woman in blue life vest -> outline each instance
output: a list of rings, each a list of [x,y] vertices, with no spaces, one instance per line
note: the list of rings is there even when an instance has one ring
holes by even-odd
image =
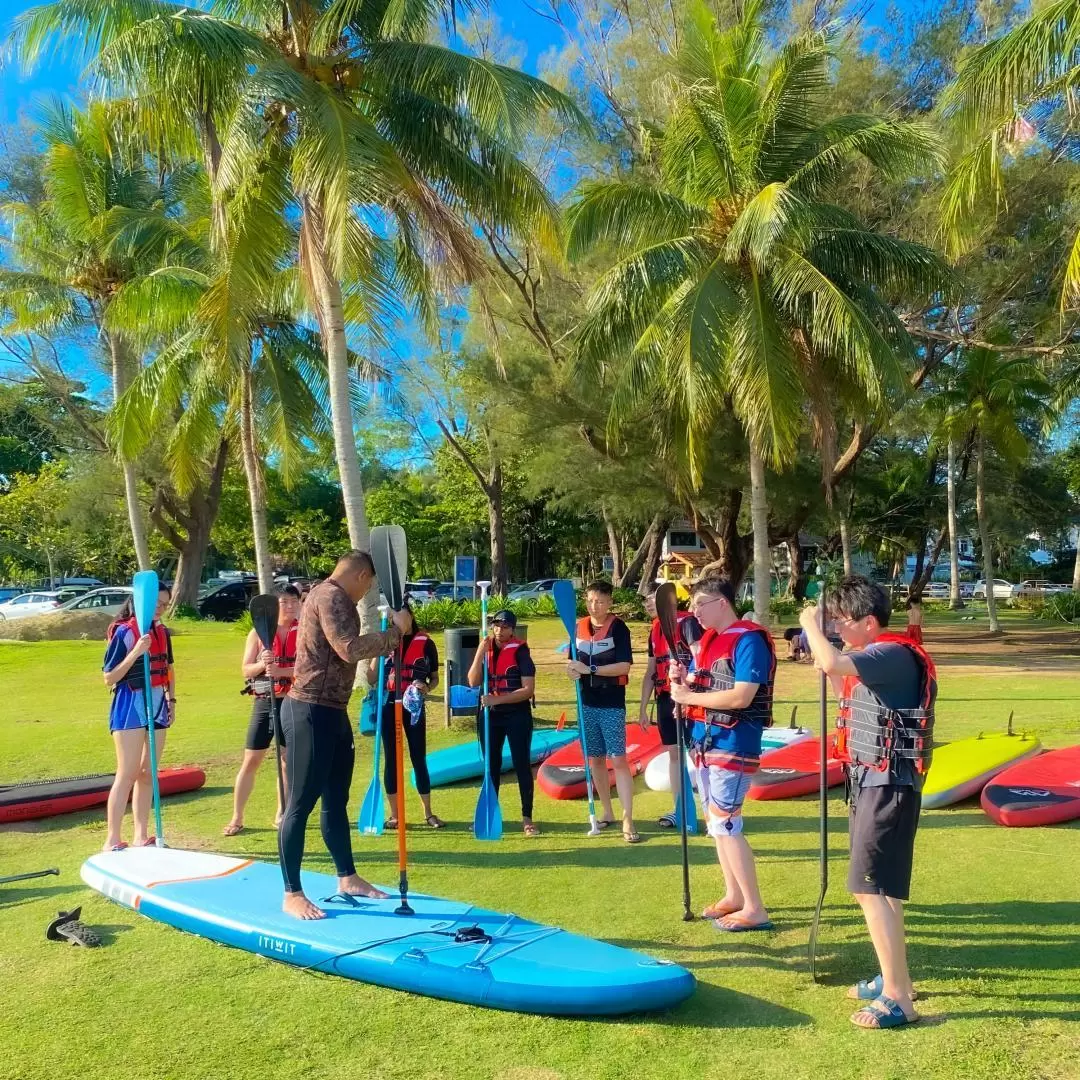
[[[271,692],[280,704],[291,687],[296,655],[296,644],[300,604],[300,592],[294,585],[285,585],[276,591],[279,607],[277,630],[270,650],[264,649],[255,628],[248,632],[242,659],[242,674],[245,680],[244,694],[253,695],[252,711],[247,733],[243,760],[235,781],[233,816],[223,830],[225,836],[237,835],[244,830],[244,811],[254,785],[255,777],[275,737],[285,746],[278,713],[278,731],[272,731]],[[278,802],[273,827],[279,827],[284,807]],[[285,772],[285,757],[283,753],[282,768]],[[287,797],[287,774],[284,778]]]
[[[119,850],[127,846],[121,839],[121,827],[128,800],[132,800],[134,824],[134,846],[151,846],[156,840],[147,833],[152,796],[142,655],[150,654],[151,717],[155,727],[155,756],[160,761],[169,727],[175,719],[175,683],[171,635],[160,619],[170,600],[170,590],[162,584],[150,631],[140,637],[131,600],[127,600],[108,632],[108,643],[103,667],[105,684],[114,692],[108,719],[117,757],[115,778],[107,801],[107,835],[103,850]]]
[[[408,628],[402,636],[402,670],[401,690],[403,697],[412,698],[411,689],[419,696],[417,712],[403,705],[403,726],[415,779],[415,787],[422,803],[425,823],[433,829],[441,829],[446,825],[431,809],[431,785],[426,756],[426,697],[439,683],[439,655],[434,640],[416,624],[411,607],[407,605],[401,611],[408,614]],[[385,699],[380,725],[384,760],[384,791],[391,804],[391,815],[385,819],[385,828],[395,829],[398,823],[395,811],[397,789],[395,701],[398,683],[395,668],[397,652],[385,660]],[[372,659],[367,670],[367,682],[374,686],[378,677],[378,659]]]
[[[527,644],[515,636],[516,616],[507,608],[493,615],[489,637],[476,652],[467,676],[468,685],[475,687],[483,685],[486,663],[488,694],[480,698],[480,706],[489,708],[491,744],[486,753],[487,769],[497,793],[500,786],[504,742],[508,740],[521,800],[523,833],[529,837],[539,836],[539,830],[533,820],[534,779],[531,762],[531,748],[533,725],[531,702],[535,692],[535,667]],[[478,729],[483,748],[483,722]]]

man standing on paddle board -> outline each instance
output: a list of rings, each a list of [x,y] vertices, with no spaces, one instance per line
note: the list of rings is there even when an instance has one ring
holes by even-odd
[[[492,617],[489,639],[476,651],[467,676],[468,684],[473,687],[482,686],[484,663],[488,669],[488,694],[480,698],[480,707],[490,707],[491,748],[485,748],[488,772],[497,794],[500,787],[504,741],[508,740],[521,800],[523,832],[528,837],[538,837],[539,830],[532,820],[534,785],[531,758],[533,723],[531,700],[534,695],[536,669],[527,644],[514,636],[517,620],[512,611],[503,608]],[[478,731],[483,745],[483,723]]]
[[[614,814],[608,782],[606,758],[610,758],[616,779],[616,786],[623,812],[622,825],[623,836],[627,843],[639,843],[641,839],[634,826],[632,809],[633,779],[626,757],[626,686],[633,659],[630,632],[623,621],[612,614],[613,591],[610,583],[599,579],[586,586],[586,606],[589,614],[578,621],[576,635],[577,660],[568,660],[567,669],[570,679],[581,682],[585,746],[582,751],[588,755],[595,787],[603,808],[603,818],[597,823],[604,828],[614,824]]]
[[[915,996],[907,964],[903,906],[909,895],[915,837],[920,813],[923,782],[931,760],[936,674],[931,658],[909,637],[886,633],[892,608],[885,590],[860,575],[844,578],[826,600],[827,610],[836,617],[839,633],[850,650],[842,654],[821,633],[817,607],[803,609],[801,621],[817,666],[827,675],[840,700],[836,755],[848,763],[850,863],[847,885],[862,909],[880,967],[878,975],[858,983],[847,996],[868,1002],[850,1018],[857,1026],[874,1029],[903,1026],[919,1019],[913,1004]]]
[[[735,605],[735,590],[727,577],[707,576],[694,586],[690,608],[704,629],[693,673],[680,663],[671,665],[672,697],[693,724],[691,739],[707,826],[715,844],[727,891],[721,899],[702,913],[719,929],[730,933],[772,929],[759,889],[753,853],[743,833],[742,806],[759,763],[763,729],[772,724],[772,701],[776,662],[770,633],[759,624],[739,618]]]
[[[642,685],[639,720],[642,731],[647,731],[650,725],[648,706],[650,697],[655,695],[656,707],[656,719],[662,744],[668,748],[668,768],[671,790],[677,806],[679,789],[679,773],[678,746],[674,703],[671,695],[669,671],[671,660],[656,612],[655,585],[645,599],[645,608],[652,621],[648,642],[648,662]],[[703,630],[695,617],[688,612],[678,611],[678,660],[687,667],[696,653]],[[675,811],[661,815],[657,823],[662,828],[673,828],[678,824]]]
[[[347,808],[355,756],[352,727],[347,710],[359,660],[388,655],[396,648],[409,613],[393,612],[393,625],[386,630],[361,635],[356,605],[375,583],[375,568],[369,553],[353,550],[340,558],[331,576],[311,590],[301,609],[297,639],[293,683],[282,709],[290,792],[279,832],[279,851],[285,886],[283,911],[300,919],[321,919],[326,914],[304,896],[300,876],[306,824],[315,803],[322,798],[321,825],[323,839],[333,859],[340,893],[381,898],[387,896],[355,873]]]

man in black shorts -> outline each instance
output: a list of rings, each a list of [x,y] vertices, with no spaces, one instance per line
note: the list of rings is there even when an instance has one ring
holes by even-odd
[[[648,661],[642,685],[639,722],[642,731],[647,731],[650,725],[648,705],[651,696],[655,696],[656,718],[662,745],[668,748],[669,780],[676,805],[678,800],[680,763],[678,759],[675,708],[671,695],[669,671],[671,660],[656,612],[655,586],[645,599],[646,612],[652,620],[648,642]],[[679,662],[688,667],[695,656],[703,630],[695,617],[688,612],[678,611],[678,638]],[[658,821],[660,828],[674,828],[677,824],[676,813],[672,811],[661,816]]]
[[[928,654],[905,636],[886,633],[891,611],[886,592],[861,576],[850,576],[825,598],[827,609],[849,651],[841,654],[821,631],[818,608],[805,608],[800,619],[817,666],[828,676],[840,700],[837,740],[839,754],[848,764],[851,800],[849,826],[851,857],[847,884],[862,909],[880,966],[879,975],[859,982],[848,994],[867,1003],[850,1017],[857,1026],[873,1029],[903,1026],[918,1019],[913,1003],[916,996],[908,970],[904,929],[904,901],[908,900],[923,781],[931,759],[936,673]]]

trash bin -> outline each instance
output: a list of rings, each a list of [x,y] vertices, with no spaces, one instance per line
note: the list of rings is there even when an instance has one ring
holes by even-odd
[[[467,675],[480,643],[480,629],[476,627],[455,627],[444,630],[444,669],[443,688],[445,704],[444,709],[445,724],[449,727],[453,716],[474,715],[474,709],[451,709],[449,703],[450,695],[449,688],[454,685],[467,685]],[[523,641],[527,641],[527,624],[519,623],[515,629],[515,637]]]

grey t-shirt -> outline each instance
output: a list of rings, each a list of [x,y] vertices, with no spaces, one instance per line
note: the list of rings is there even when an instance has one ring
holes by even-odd
[[[910,648],[894,642],[869,643],[863,650],[853,651],[849,655],[864,686],[871,691],[889,708],[897,710],[912,710],[922,707],[923,668]],[[921,788],[923,777],[917,773],[912,762],[906,759],[895,761],[892,769],[883,772],[858,765],[855,770],[857,786],[863,787],[895,785]]]

